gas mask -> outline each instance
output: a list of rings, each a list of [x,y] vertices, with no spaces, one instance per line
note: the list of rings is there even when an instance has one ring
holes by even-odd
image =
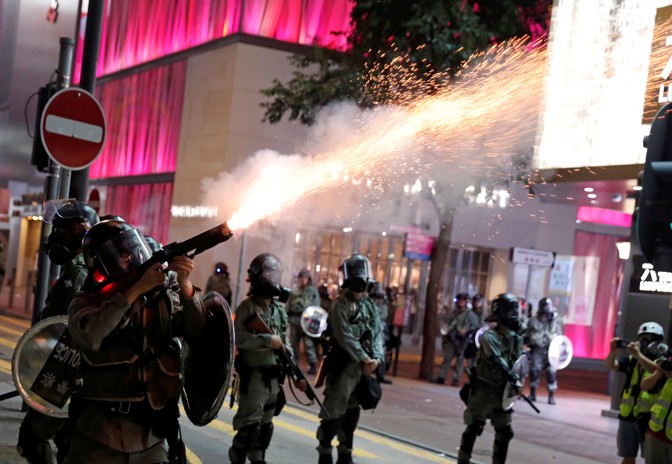
[[[50,234],[44,247],[45,251],[54,265],[65,265],[74,258],[81,247],[81,241],[75,237],[68,231],[60,227],[55,227]]]
[[[278,285],[274,285],[268,282],[261,281],[263,282],[254,283],[251,288],[251,294],[257,295],[263,298],[275,298],[277,297],[280,302],[285,303],[288,301],[291,291],[289,288]]]

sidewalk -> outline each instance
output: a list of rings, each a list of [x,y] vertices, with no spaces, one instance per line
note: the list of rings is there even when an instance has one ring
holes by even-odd
[[[556,406],[547,405],[545,389],[540,389],[537,405],[542,414],[536,414],[522,399],[516,404],[513,425],[515,436],[510,446],[508,464],[520,464],[568,463],[579,464],[615,463],[619,461],[616,455],[616,438],[617,420],[602,415],[602,411],[609,408],[610,397],[605,394],[586,393],[563,387],[561,379]],[[373,413],[362,412],[360,423],[361,428],[387,435],[455,458],[464,426],[462,416],[465,407],[458,395],[458,388],[417,380],[420,347],[409,343],[402,345],[397,377],[390,377],[394,384],[383,386],[383,397],[379,406]],[[19,397],[0,402],[0,464],[26,462],[19,458],[14,448],[22,415],[19,410],[21,402]],[[488,424],[482,436],[477,440],[473,456],[474,462],[489,463],[494,436],[492,427]],[[12,349],[0,343],[0,394],[14,390],[9,369]],[[17,315],[6,309],[0,312],[25,324],[29,322],[21,312]]]

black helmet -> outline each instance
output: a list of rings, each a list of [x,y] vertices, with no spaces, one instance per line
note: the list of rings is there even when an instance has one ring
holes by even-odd
[[[52,224],[52,230],[45,245],[45,250],[52,262],[57,265],[63,265],[74,258],[80,251],[82,247],[82,240],[86,232],[99,221],[98,215],[92,207],[75,199],[49,200],[45,207],[44,222]],[[82,226],[73,229],[74,224],[81,224]]]
[[[225,263],[221,262],[217,262],[215,265],[214,272],[217,274],[222,274],[227,276],[229,275],[228,271],[228,267]]]
[[[279,297],[280,301],[286,301],[289,295],[289,291],[285,288],[281,286],[282,265],[278,257],[270,253],[262,253],[253,259],[247,271],[251,286],[250,285],[249,295],[257,295],[263,298],[268,298]]]
[[[369,293],[370,298],[378,299],[382,300],[386,297],[386,293],[381,282],[375,281],[373,284],[372,289]]]
[[[460,292],[455,295],[454,301],[456,302],[460,300],[465,300],[465,302],[469,300],[469,296],[468,293]]]
[[[124,218],[121,216],[113,214],[107,214],[100,217],[101,222],[102,221],[107,220],[114,220],[122,222],[126,222]]]
[[[339,269],[341,272],[341,287],[349,289],[354,292],[367,292],[374,282],[371,276],[371,266],[368,258],[358,253],[356,253],[344,260]]]
[[[162,250],[162,244],[156,240],[153,236],[148,235],[144,235],[146,241],[149,246],[149,247],[153,254],[159,251]]]
[[[501,324],[515,331],[520,327],[519,315],[520,309],[519,301],[517,297],[510,293],[504,293],[497,296],[491,303],[492,320]]]
[[[307,268],[303,268],[297,273],[297,277],[300,278],[307,278],[311,277],[311,274],[309,269]]]
[[[121,221],[107,220],[98,223],[86,233],[83,242],[83,250],[90,276],[98,286],[108,280],[114,281],[120,278],[130,270],[141,265],[150,258],[152,254],[151,249],[144,236],[141,232],[129,224]]]
[[[551,299],[547,297],[540,299],[538,305],[538,309],[537,311],[539,315],[547,314],[551,315],[554,311],[553,304]]]
[[[55,225],[53,226],[64,224],[68,225],[73,222],[85,223],[89,222],[89,228],[99,222],[99,218],[96,212],[91,206],[76,199],[64,199],[62,200],[49,200],[45,206],[45,213],[43,217],[44,222]]]

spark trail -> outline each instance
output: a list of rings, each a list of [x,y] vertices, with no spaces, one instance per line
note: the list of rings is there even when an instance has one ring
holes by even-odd
[[[351,105],[341,105],[324,111],[311,136],[315,140],[308,155],[282,155],[270,150],[260,150],[232,171],[222,173],[215,179],[204,179],[205,204],[215,206],[232,229],[245,228],[262,219],[278,217],[306,197],[341,187],[350,183],[384,186],[410,175],[430,175],[439,182],[463,182],[475,178],[482,179],[508,175],[512,154],[524,147],[530,148],[533,144],[543,90],[546,56],[545,47],[532,48],[523,38],[499,45],[470,59],[452,82],[446,84],[430,97],[411,93],[397,95],[398,105],[380,106],[372,110],[357,110]]]

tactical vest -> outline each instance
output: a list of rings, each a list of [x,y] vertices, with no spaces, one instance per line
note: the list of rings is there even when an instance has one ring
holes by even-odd
[[[629,418],[635,418],[644,413],[648,413],[657,398],[658,394],[653,394],[643,390],[639,386],[642,379],[651,375],[644,371],[638,362],[634,368],[628,383],[623,390],[619,410],[619,417],[626,419]],[[630,355],[629,362],[632,362],[633,359]]]
[[[267,309],[260,302],[256,297],[252,296],[242,302],[236,312],[236,316],[250,317],[255,311],[274,334],[283,337],[287,328],[287,319],[286,312],[274,298]],[[266,367],[280,365],[275,351],[269,349],[257,350],[253,350],[238,348],[238,352],[244,364],[249,367]]]
[[[667,379],[658,398],[655,403],[651,408],[651,418],[649,422],[649,426],[653,432],[660,432],[665,426],[665,434],[668,440],[672,440],[672,425],[669,420],[670,411],[672,402],[672,379]]]
[[[336,312],[340,307],[345,306],[347,309],[347,318],[352,336],[358,340],[363,351],[371,358],[375,358],[374,347],[374,339],[380,331],[380,324],[376,318],[378,311],[373,301],[367,297],[356,300],[346,293],[341,295],[333,302],[331,314]],[[332,334],[332,330],[331,315],[328,319],[328,327],[327,332],[332,344],[343,352],[348,353],[347,347],[340,347],[336,339]],[[353,359],[347,359],[352,363]]]
[[[82,360],[80,371],[83,382],[81,392],[84,398],[93,400],[116,401],[140,401],[146,398],[154,409],[161,409],[169,399],[178,398],[180,393],[180,353],[176,346],[171,344],[173,336],[172,323],[173,305],[172,292],[162,292],[160,297],[146,304],[136,300],[128,320],[120,324],[114,331],[104,338],[98,351],[82,350]]]

